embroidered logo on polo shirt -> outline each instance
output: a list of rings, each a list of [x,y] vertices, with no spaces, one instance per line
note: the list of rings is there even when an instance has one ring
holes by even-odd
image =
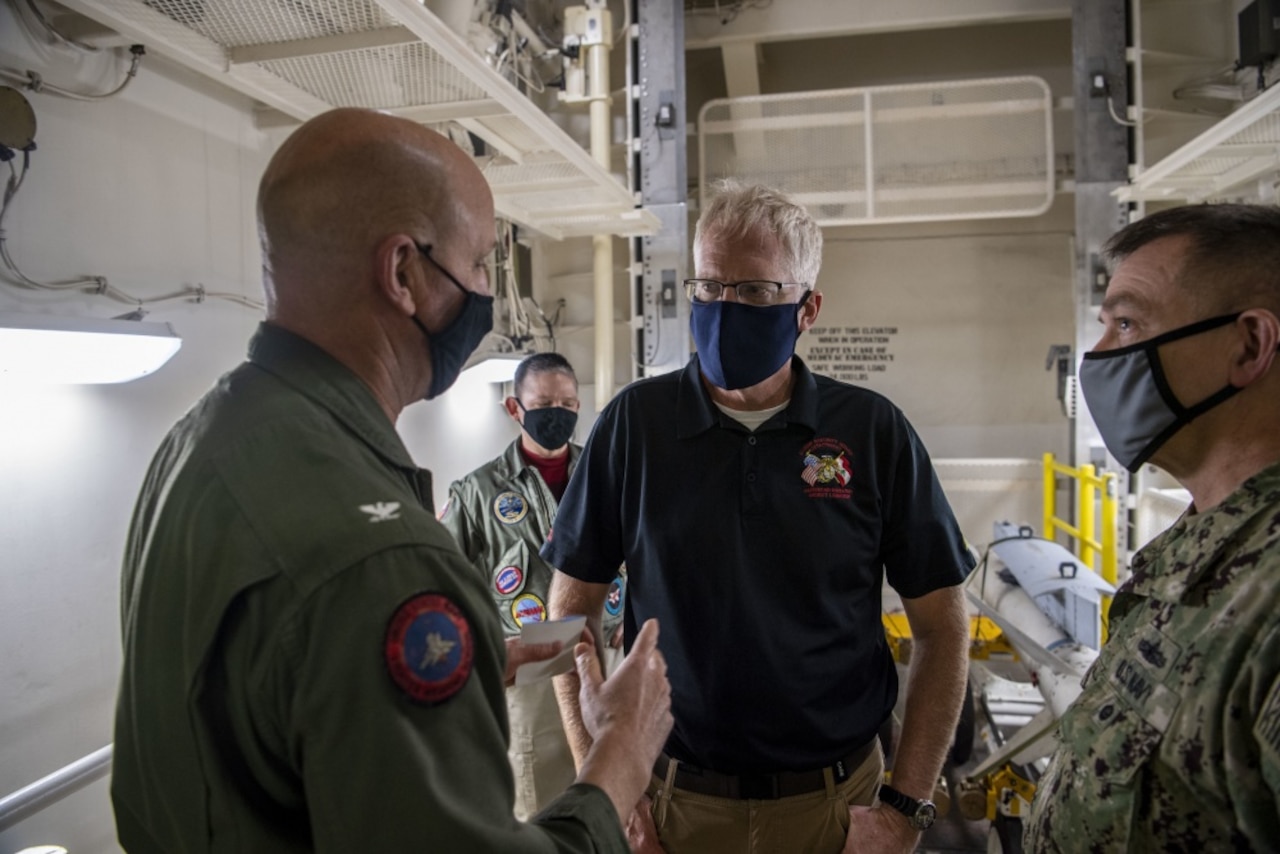
[[[492,506],[495,517],[504,524],[510,525],[521,521],[528,514],[528,506],[526,500],[519,494],[512,491],[506,491],[499,494],[494,500]]]
[[[495,590],[502,595],[510,595],[517,592],[523,585],[525,576],[523,570],[519,567],[512,564],[499,570],[494,579]]]
[[[850,461],[851,453],[849,447],[835,438],[818,438],[805,446],[801,452],[802,465],[800,476],[805,485],[805,494],[811,498],[825,498],[848,499],[853,493],[849,487],[853,474]]]
[[[401,506],[399,502],[375,502],[377,503],[358,506],[360,510],[370,515],[369,521],[372,523],[395,520],[399,518],[399,512]]]
[[[546,618],[546,608],[544,602],[536,595],[532,593],[525,593],[514,600],[511,605],[511,613],[516,623],[520,625],[536,622],[543,622]]]
[[[397,608],[388,624],[384,645],[384,655],[388,672],[395,684],[413,701],[429,705],[441,703],[453,697],[464,686],[472,671],[474,652],[473,634],[468,620],[460,608],[444,594],[422,592],[407,599]]]

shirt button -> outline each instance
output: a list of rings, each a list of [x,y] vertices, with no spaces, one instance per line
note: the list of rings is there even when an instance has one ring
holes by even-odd
[[[753,446],[757,444],[757,438],[753,435],[748,438],[748,444]]]
[[[747,478],[748,482],[755,482],[756,478],[756,473],[748,473]]]

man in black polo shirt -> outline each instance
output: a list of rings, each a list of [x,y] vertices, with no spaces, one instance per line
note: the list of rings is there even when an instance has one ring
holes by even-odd
[[[541,552],[557,572],[550,603],[553,618],[575,613],[595,620],[619,562],[629,567],[626,643],[647,618],[660,618],[676,722],[649,789],[650,809],[637,809],[631,832],[659,840],[669,854],[759,851],[822,852],[912,850],[934,816],[930,797],[956,722],[966,679],[967,618],[959,585],[973,565],[924,447],[900,410],[876,393],[813,375],[793,352],[799,334],[813,326],[823,301],[815,285],[823,236],[808,212],[774,190],[730,185],[707,205],[695,231],[696,278],[686,281],[697,351],[683,371],[634,383],[604,408],[566,492],[552,536]],[[880,620],[883,580],[901,595],[915,641],[892,789],[880,786],[883,762],[876,734],[896,703],[897,679]],[[557,686],[572,746],[579,757],[589,746],[570,677]]]

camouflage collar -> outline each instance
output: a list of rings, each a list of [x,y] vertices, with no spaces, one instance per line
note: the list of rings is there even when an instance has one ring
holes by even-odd
[[[1246,481],[1222,503],[1206,513],[1185,512],[1174,525],[1139,550],[1132,562],[1133,576],[1125,586],[1126,592],[1170,602],[1178,601],[1190,590],[1220,573],[1224,569],[1223,560],[1237,532],[1259,514],[1280,505],[1280,463],[1275,463]]]

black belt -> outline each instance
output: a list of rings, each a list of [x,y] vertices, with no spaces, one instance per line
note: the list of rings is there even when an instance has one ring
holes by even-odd
[[[836,784],[846,781],[869,755],[874,748],[877,739],[873,739],[845,757],[824,768],[800,772],[758,773],[735,775],[724,774],[679,762],[673,780],[673,787],[696,793],[730,799],[771,800],[823,790],[826,785],[824,772],[829,768]],[[655,765],[655,774],[665,782],[671,759],[663,752]]]

